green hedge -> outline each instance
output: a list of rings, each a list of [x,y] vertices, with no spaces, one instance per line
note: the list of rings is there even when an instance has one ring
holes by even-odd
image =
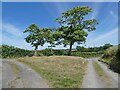
[[[110,64],[110,68],[116,72],[118,72],[120,75],[120,48],[119,48],[116,53],[114,57],[112,59]]]
[[[37,52],[38,56],[44,56],[42,55],[46,56],[57,55],[68,55],[68,50],[62,50],[64,49],[58,50],[44,49],[46,50],[42,50]],[[72,51],[71,54],[71,56],[78,56],[87,58],[90,57],[98,57],[102,55],[104,53],[102,52],[83,52],[75,51],[77,52]]]
[[[120,67],[119,69],[120,65],[120,46],[113,46],[115,47],[110,47],[110,48],[106,50],[104,54],[99,60],[100,61],[107,64],[110,68],[111,69],[116,72],[120,73]]]
[[[29,56],[33,56],[34,54],[34,50],[27,50],[18,48],[11,46],[6,45],[2,45],[0,48],[1,48],[0,55],[2,58],[11,58],[20,57]],[[50,50],[52,49],[43,49],[45,50],[41,50],[37,51],[37,55],[40,56],[45,56],[60,55],[68,55],[68,50],[61,49],[55,50],[57,49]],[[102,52],[85,52],[75,51],[77,52],[72,51],[71,55],[74,56],[78,56],[87,58],[90,57],[97,57],[101,55],[102,54],[104,53]]]
[[[62,50],[57,50],[45,49],[46,50],[42,50],[37,52],[38,56],[44,56],[42,55],[46,56],[57,55],[67,55],[68,51],[66,50],[64,50],[60,49]]]
[[[72,54],[70,55],[74,56],[78,56],[86,58],[93,57],[98,57],[102,55],[104,53],[100,52],[72,52]]]
[[[11,58],[20,57],[29,56],[33,56],[34,52],[34,51],[27,50],[18,48],[11,46],[5,45],[1,45],[0,48],[0,56],[3,58]]]

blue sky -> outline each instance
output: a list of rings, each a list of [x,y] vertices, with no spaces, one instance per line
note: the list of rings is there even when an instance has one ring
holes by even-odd
[[[55,23],[55,18],[59,17],[61,14],[63,12],[77,6],[88,6],[92,8],[93,10],[93,12],[88,14],[89,15],[85,18],[87,19],[91,19],[94,18],[98,20],[99,24],[97,27],[96,31],[90,32],[87,38],[86,47],[99,46],[103,45],[106,43],[110,43],[116,45],[118,42],[118,5],[117,3],[113,3],[97,2],[96,3],[92,2],[84,2],[86,3],[80,2],[72,2],[70,3],[66,2],[62,3],[58,2],[38,2],[34,3],[26,2],[18,2],[14,3],[10,2],[11,3],[5,2],[3,2],[2,5],[2,40],[1,40],[3,44],[13,45],[14,46],[26,49],[33,49],[30,44],[26,43],[24,39],[26,36],[26,34],[23,34],[23,32],[27,26],[28,27],[30,24],[34,23],[38,25],[40,27],[58,27],[58,25],[56,21]],[[49,44],[46,43],[42,48],[40,45],[39,49],[43,49],[48,47]],[[64,48],[62,45],[58,45],[60,46],[56,46],[57,49]],[[73,48],[75,48],[77,45],[78,44],[74,44]],[[69,46],[65,47],[68,48]]]

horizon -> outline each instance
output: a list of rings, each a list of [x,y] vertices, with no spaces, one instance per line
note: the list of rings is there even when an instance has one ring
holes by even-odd
[[[86,16],[86,19],[90,19],[94,18],[98,20],[99,23],[95,31],[89,33],[87,38],[86,45],[87,46],[83,45],[80,46],[91,47],[98,47],[103,45],[107,43],[109,43],[113,45],[118,45],[118,6],[117,2],[112,3],[98,2],[84,2],[86,3],[81,2],[77,3],[73,2],[61,2],[39,2],[35,3],[25,2],[15,2],[17,3],[9,2],[3,2],[2,5],[2,40],[0,40],[2,43],[3,44],[11,45],[20,48],[32,50],[34,49],[31,45],[26,42],[24,38],[25,38],[27,34],[23,34],[23,32],[30,24],[34,23],[38,25],[38,26],[42,28],[45,27],[58,27],[58,23],[54,21],[56,20],[55,19],[61,15],[61,13],[74,7],[79,6],[87,6],[91,7],[93,12],[88,14],[88,16]],[[70,47],[68,46],[65,48],[62,46],[64,45],[59,45],[56,47],[52,49],[67,49]],[[44,46],[39,46],[39,49],[37,50],[41,50],[46,48],[50,45],[46,43]],[[73,48],[74,48],[81,45],[75,44],[74,44]]]
[[[52,50],[69,50],[69,48],[52,48]],[[1,47],[3,45],[11,46],[15,48],[23,49],[23,48],[20,48],[12,45],[2,44],[2,45],[0,45]],[[96,47],[84,47],[84,46],[81,46],[85,48],[99,48],[99,47],[102,47],[102,46],[96,46]],[[51,49],[50,47],[44,48],[44,49],[42,49],[42,50],[45,50],[45,49]],[[76,47],[75,48],[72,48],[72,50],[75,50],[76,49]],[[119,44],[118,45],[113,45],[113,48],[114,46],[118,46]],[[25,50],[30,50],[30,49],[25,49]],[[106,43],[106,44],[109,44],[109,43]],[[38,51],[41,51],[41,50],[38,50]],[[111,45],[112,45],[112,44]],[[103,46],[104,46],[104,45]],[[33,50],[33,49],[32,49]]]

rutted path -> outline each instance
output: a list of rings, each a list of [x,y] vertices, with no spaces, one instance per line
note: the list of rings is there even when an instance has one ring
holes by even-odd
[[[87,59],[88,61],[88,65],[86,73],[84,77],[83,83],[82,86],[84,88],[104,88],[104,85],[97,75],[92,64],[92,60],[91,59]]]
[[[3,60],[2,65],[3,66],[2,71],[3,69],[2,74],[3,77],[2,78],[2,88],[48,88],[48,86],[38,74],[34,71],[25,65],[21,63],[14,60]],[[14,69],[13,67],[14,65]]]
[[[99,62],[97,58],[91,58],[86,60],[88,60],[88,65],[86,73],[84,77],[82,87],[85,88],[118,88],[118,74],[113,72],[109,69],[108,70],[107,66],[100,62]],[[105,74],[107,77],[111,82],[111,83],[112,84],[108,83],[108,81],[104,81],[101,79],[100,79],[99,75],[97,75],[93,65],[93,63],[92,65],[93,61],[97,62],[99,64],[97,65],[101,65],[99,66],[104,70]]]

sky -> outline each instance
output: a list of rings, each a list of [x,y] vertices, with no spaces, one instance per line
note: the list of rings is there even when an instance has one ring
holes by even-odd
[[[79,46],[91,47],[96,46],[101,46],[107,43],[112,43],[110,44],[117,45],[118,43],[118,3],[116,2],[105,2],[63,2],[35,2],[37,3],[29,2],[3,2],[2,5],[2,39],[0,39],[0,42],[2,42],[2,44],[12,45],[13,46],[26,49],[34,49],[30,44],[26,43],[25,39],[24,38],[28,35],[23,33],[23,32],[29,25],[34,23],[38,25],[38,26],[42,28],[45,27],[53,27],[55,28],[59,26],[60,25],[56,22],[55,21],[56,18],[61,16],[61,13],[70,9],[74,7],[81,6],[88,6],[93,9],[91,10],[94,12],[89,13],[87,17],[86,15],[86,19],[93,19],[93,18],[97,19],[99,23],[97,26],[95,31],[91,32],[88,33],[88,36],[85,44]],[[56,49],[61,49],[69,48],[69,46],[65,47],[62,46],[64,45],[59,45],[53,48]],[[47,42],[43,47],[39,46],[39,50],[47,48],[49,45]],[[74,48],[79,45],[75,43],[73,46],[73,48]]]

